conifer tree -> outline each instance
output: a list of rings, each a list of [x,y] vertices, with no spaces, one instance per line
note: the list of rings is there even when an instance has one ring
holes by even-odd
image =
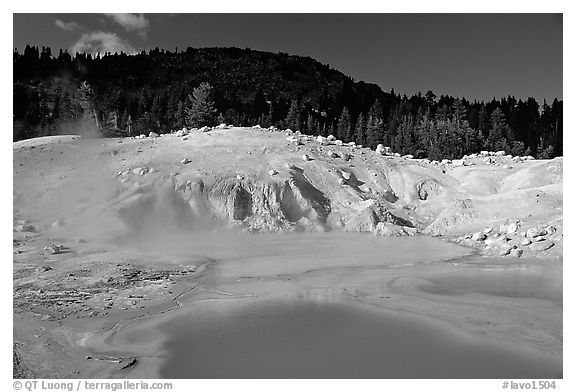
[[[366,127],[367,129],[366,119],[363,113],[360,113],[357,120],[355,128],[355,143],[358,145],[365,145],[366,141]]]
[[[185,109],[186,113],[186,127],[192,127],[213,126],[216,119],[216,111],[212,97],[212,88],[208,83],[204,82],[197,87],[193,89],[193,94],[188,96],[188,104]]]
[[[290,129],[293,131],[300,131],[300,115],[297,101],[294,99],[291,103],[287,116],[285,120],[285,125]]]
[[[349,135],[351,127],[351,121],[350,114],[347,108],[348,107],[344,107],[338,122],[337,133],[336,138],[346,142]]]

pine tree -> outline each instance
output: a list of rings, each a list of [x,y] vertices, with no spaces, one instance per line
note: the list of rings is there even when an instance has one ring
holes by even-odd
[[[351,121],[350,114],[347,108],[348,107],[344,107],[341,114],[340,118],[338,122],[337,133],[336,138],[344,141],[348,141],[347,138],[349,136],[351,127]]]
[[[185,109],[186,113],[186,127],[192,127],[213,126],[216,119],[216,111],[212,97],[212,88],[208,83],[204,82],[198,87],[193,89],[193,94],[188,96],[188,104]]]
[[[366,127],[367,129],[366,119],[363,113],[360,113],[357,120],[355,128],[355,143],[358,145],[365,145],[366,143]]]
[[[298,105],[296,100],[294,99],[291,103],[285,122],[286,127],[292,130],[293,131],[300,131],[300,123],[299,119],[300,115]]]
[[[83,82],[79,89],[81,105],[86,115],[91,118],[95,121],[96,129],[99,130],[101,129],[100,121],[97,109],[97,104],[96,95],[93,89],[89,86],[87,82]]]
[[[186,126],[186,115],[185,106],[183,101],[179,101],[177,107],[177,109],[175,115],[175,119],[174,126],[176,130],[180,130]]]
[[[490,130],[489,135],[485,142],[485,148],[486,148],[492,151],[502,151],[500,150],[508,151],[509,147],[506,139],[509,129],[506,123],[505,116],[500,108],[496,108],[493,112],[491,116],[491,123],[492,125]]]
[[[369,148],[373,149],[377,147],[377,145],[384,142],[384,122],[383,118],[382,107],[379,101],[376,101],[372,106],[368,115],[366,131],[365,139],[365,143]]]

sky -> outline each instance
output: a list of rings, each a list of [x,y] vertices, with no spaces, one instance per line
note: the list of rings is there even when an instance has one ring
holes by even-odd
[[[50,46],[55,54],[61,48],[72,52],[121,51],[132,53],[157,47],[170,50],[192,47],[236,47],[309,56],[360,81],[376,83],[384,90],[410,95],[432,89],[438,96],[443,94],[475,100],[489,100],[512,95],[522,99],[533,97],[540,101],[562,98],[562,44],[563,14],[374,14],[13,14],[13,46],[21,51],[27,45]]]

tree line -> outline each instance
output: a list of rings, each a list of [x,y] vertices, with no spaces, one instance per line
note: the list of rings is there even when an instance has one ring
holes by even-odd
[[[262,125],[297,130],[307,134],[327,136],[331,134],[346,142],[351,141],[374,148],[381,143],[400,153],[433,159],[456,158],[485,149],[546,158],[562,155],[562,100],[544,101],[541,106],[535,98],[520,99],[510,96],[485,102],[474,101],[445,95],[437,96],[431,91],[410,96],[384,91],[376,85],[357,81],[311,58],[235,48],[209,48],[168,51],[156,49],[134,55],[119,53],[92,54],[77,53],[73,56],[62,50],[54,56],[50,48],[27,46],[21,54],[17,49],[13,53],[13,69],[14,83],[13,100],[14,140],[59,133],[89,124],[108,136],[133,135],[150,132],[165,133],[185,127],[211,126],[223,123],[239,126]]]

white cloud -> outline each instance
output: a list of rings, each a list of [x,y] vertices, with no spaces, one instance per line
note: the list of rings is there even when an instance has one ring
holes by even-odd
[[[112,14],[104,14],[109,17],[124,28],[128,32],[135,32],[139,33],[142,37],[146,37],[146,33],[149,28],[149,20],[145,18],[144,14],[120,13],[116,13]]]
[[[75,22],[74,21],[70,22],[63,22],[62,20],[58,19],[56,19],[55,24],[58,27],[64,30],[69,31],[73,31],[79,29],[80,26]]]
[[[129,54],[135,54],[137,51],[126,41],[120,38],[117,34],[109,32],[100,32],[84,33],[79,40],[69,49],[73,53],[79,52],[84,53],[106,53],[104,52],[118,53],[123,52]]]

